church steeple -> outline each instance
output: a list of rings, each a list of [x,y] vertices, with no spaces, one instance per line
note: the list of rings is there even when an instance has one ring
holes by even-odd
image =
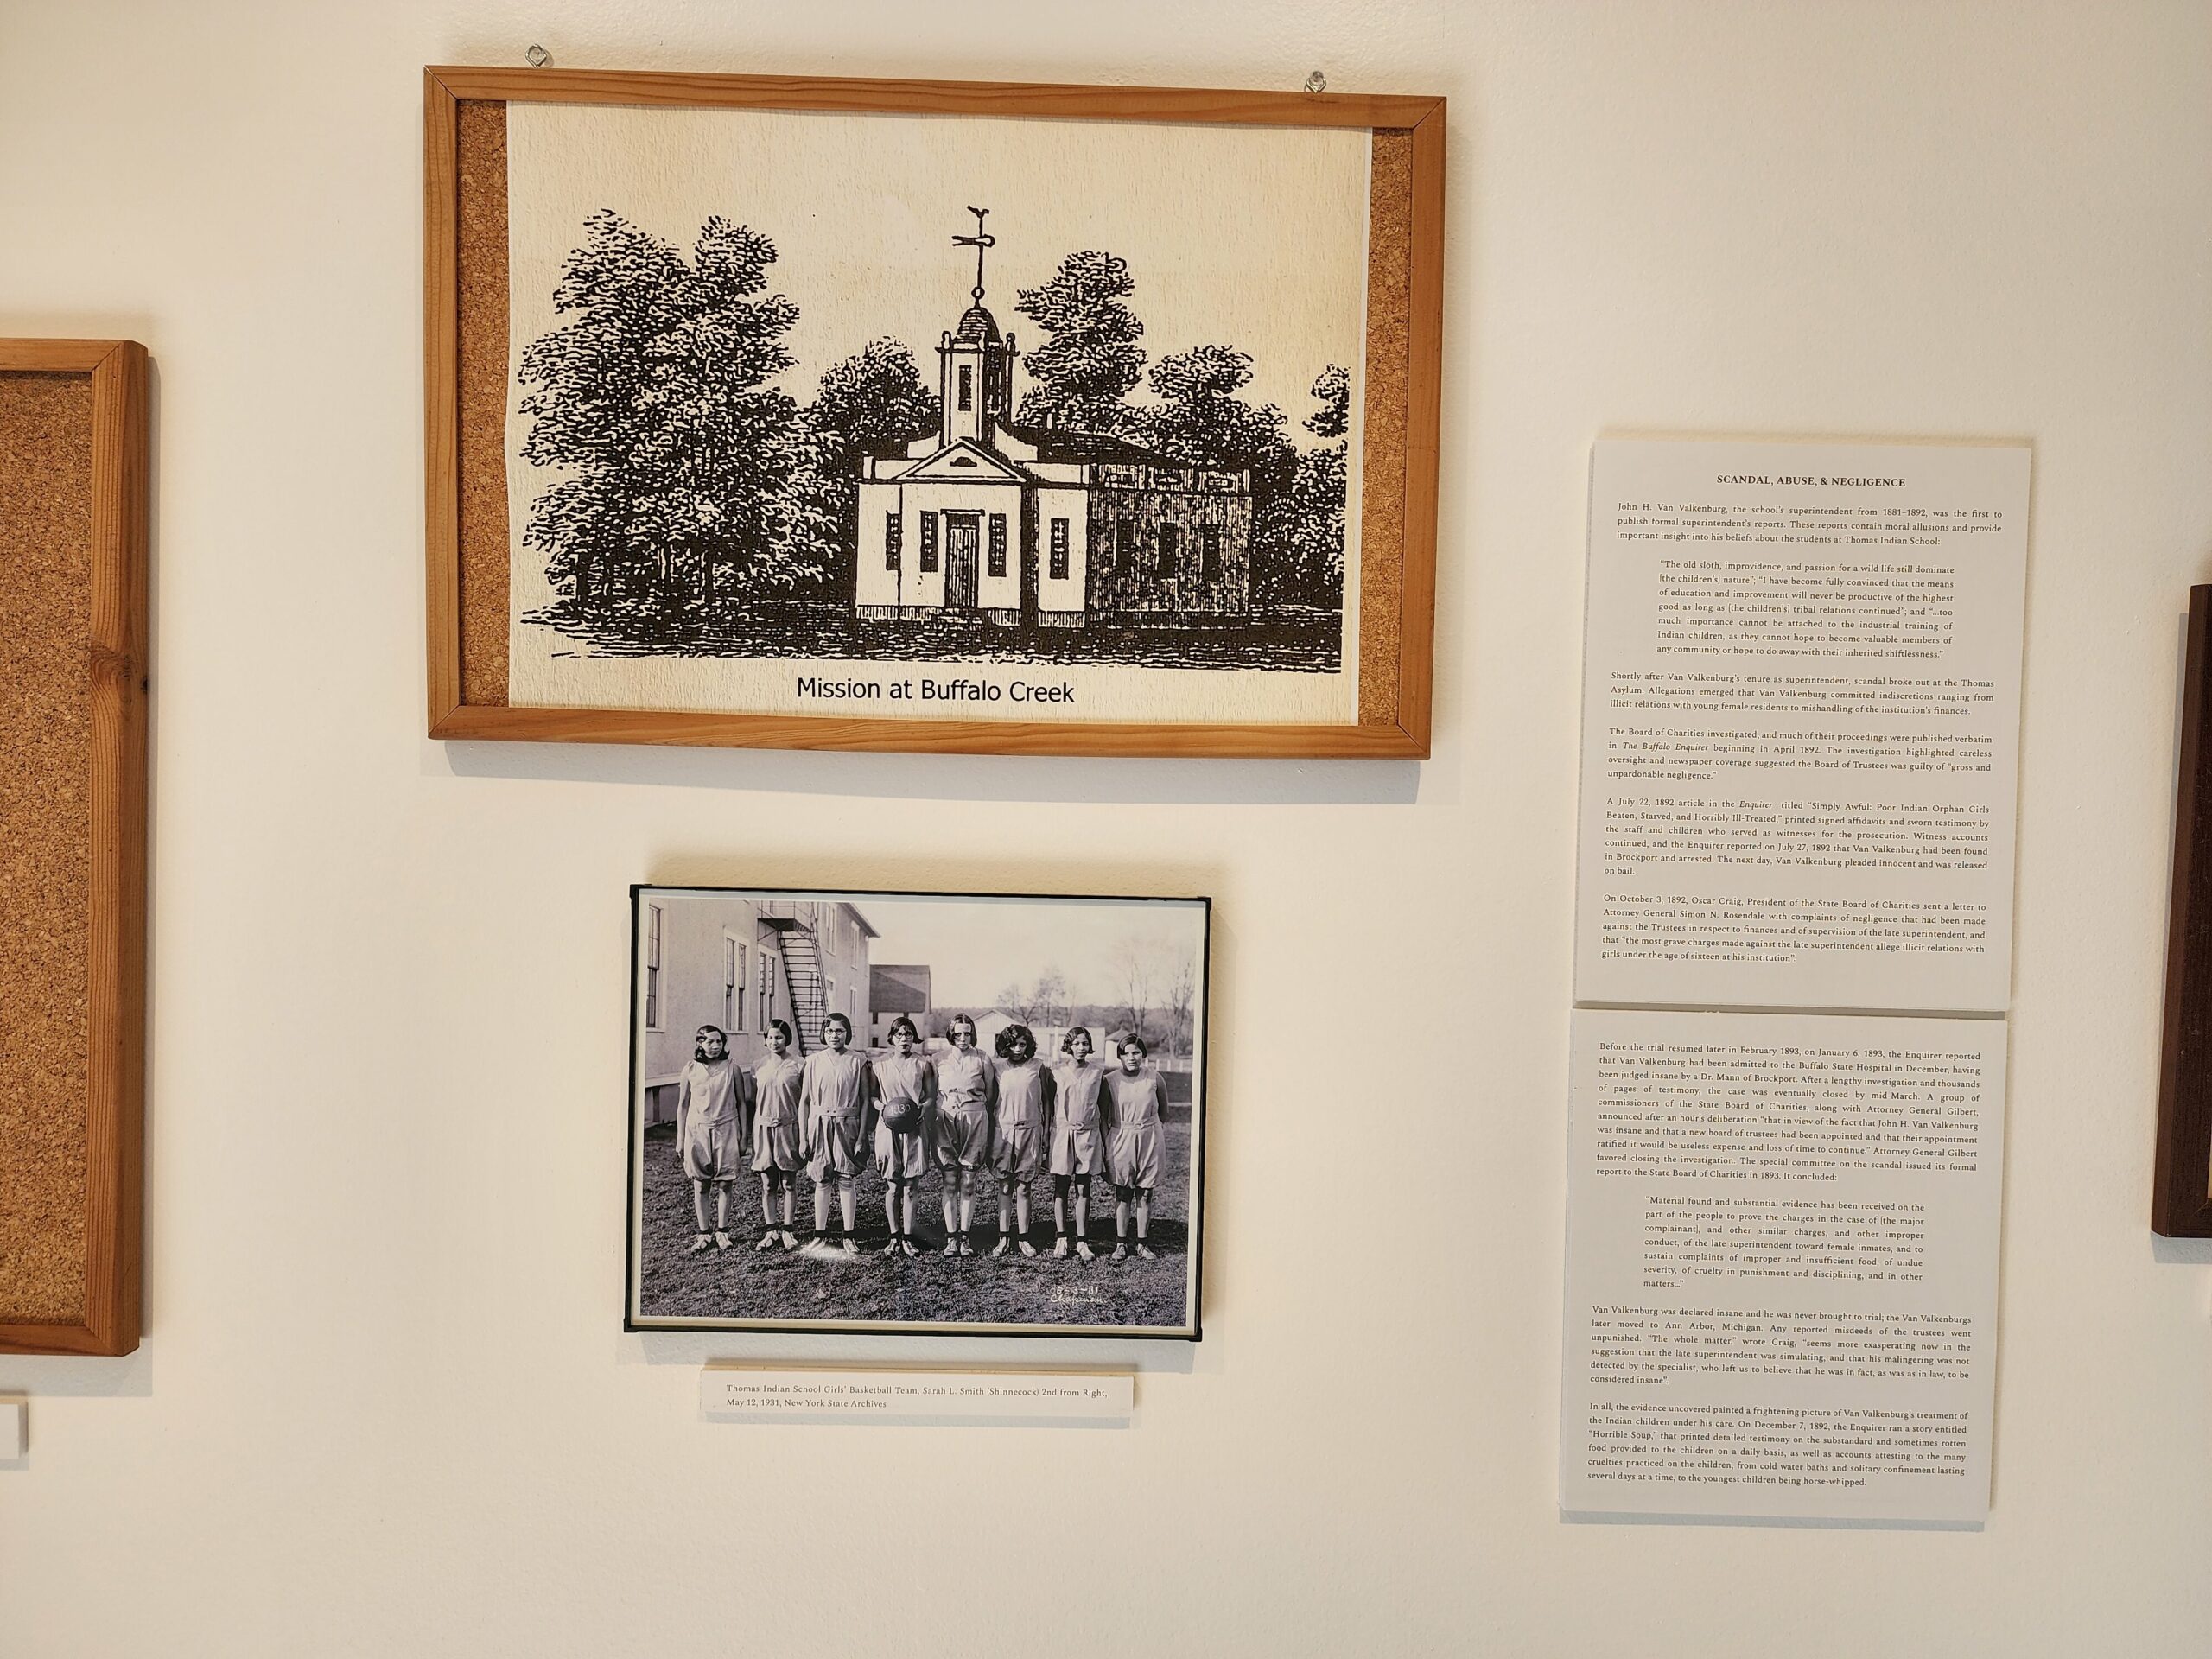
[[[976,283],[971,291],[971,305],[962,316],[956,330],[943,334],[940,346],[940,443],[967,438],[990,448],[992,422],[1005,419],[1009,413],[1012,365],[1015,349],[1012,336],[1001,337],[995,319],[984,305],[984,257],[996,240],[983,228],[989,209],[969,207],[977,222],[974,235],[955,235],[953,244],[976,249]]]

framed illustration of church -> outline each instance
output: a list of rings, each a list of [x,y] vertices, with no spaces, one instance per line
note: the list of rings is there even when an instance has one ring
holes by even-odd
[[[1418,757],[1428,753],[1440,343],[1444,100],[1421,97],[630,73],[554,69],[425,71],[429,725],[434,737],[1046,753]]]

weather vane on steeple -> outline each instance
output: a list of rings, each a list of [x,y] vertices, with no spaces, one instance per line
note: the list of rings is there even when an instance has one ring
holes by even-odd
[[[984,220],[990,210],[970,206],[966,209],[977,218],[977,230],[976,235],[957,235],[952,238],[956,245],[975,246],[977,257],[976,282],[971,296],[979,306],[984,297],[983,274],[984,251],[995,245],[995,238],[984,231]]]

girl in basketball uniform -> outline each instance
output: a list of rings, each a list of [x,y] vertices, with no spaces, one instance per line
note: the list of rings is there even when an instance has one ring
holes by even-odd
[[[800,1104],[803,1075],[801,1061],[787,1053],[794,1037],[791,1026],[780,1019],[771,1021],[769,1042],[772,1052],[753,1071],[755,1104],[752,1138],[751,1167],[760,1177],[763,1232],[755,1249],[766,1251],[779,1243],[786,1251],[797,1247],[792,1230],[794,1173],[799,1166],[802,1131]],[[779,1233],[776,1211],[779,1198],[781,1227]]]
[[[1155,1258],[1147,1242],[1151,1190],[1157,1183],[1160,1169],[1162,1115],[1166,1103],[1165,1084],[1157,1071],[1146,1068],[1148,1047],[1142,1037],[1133,1032],[1123,1035],[1116,1047],[1120,1065],[1105,1077],[1105,1092],[1109,1124],[1106,1144],[1107,1173],[1116,1189],[1116,1245],[1112,1259],[1122,1260],[1128,1255],[1128,1231],[1131,1209],[1135,1211],[1135,1254],[1147,1260]]]
[[[836,1184],[843,1230],[842,1250],[849,1256],[859,1254],[854,1237],[856,1204],[855,1182],[862,1169],[869,1141],[875,1077],[868,1058],[850,1051],[851,1025],[844,1014],[832,1012],[823,1021],[823,1033],[828,1047],[807,1057],[802,1071],[802,1109],[808,1167],[814,1184],[815,1235],[819,1242],[827,1244],[831,1184]]]
[[[965,1014],[955,1016],[948,1031],[953,1047],[938,1057],[935,1066],[937,1105],[931,1139],[932,1153],[943,1179],[942,1205],[947,1236],[945,1255],[973,1256],[968,1236],[973,1217],[975,1172],[988,1161],[996,1074],[990,1060],[976,1051],[977,1033],[974,1021]]]
[[[1074,1223],[1073,1248],[1082,1261],[1095,1259],[1087,1236],[1091,1188],[1104,1166],[1100,1101],[1105,1067],[1092,1058],[1092,1040],[1086,1027],[1071,1027],[1061,1040],[1061,1059],[1053,1068],[1054,1091],[1049,1160],[1054,1190],[1055,1255],[1065,1259],[1070,1252],[1069,1212],[1071,1197]]]
[[[1045,1169],[1046,1138],[1054,1085],[1052,1074],[1037,1058],[1035,1039],[1027,1026],[1016,1023],[1001,1029],[994,1043],[1001,1059],[995,1080],[997,1099],[994,1126],[995,1165],[999,1177],[999,1238],[992,1255],[1003,1255],[1015,1243],[1024,1256],[1038,1254],[1029,1240],[1029,1183]],[[1009,1208],[1018,1218],[1014,1231],[1009,1232]]]
[[[728,1230],[732,1184],[738,1179],[742,1164],[747,1115],[752,1105],[751,1078],[728,1052],[726,1034],[717,1026],[702,1025],[695,1033],[695,1057],[679,1077],[677,1106],[677,1138],[684,1172],[690,1181],[696,1230],[691,1249],[696,1253],[715,1247],[727,1251],[733,1244]],[[707,1192],[711,1186],[714,1198],[714,1224],[709,1229]]]
[[[919,1248],[913,1237],[915,1187],[926,1168],[928,1114],[935,1095],[935,1075],[928,1061],[915,1052],[920,1036],[913,1021],[903,1014],[892,1024],[888,1033],[894,1052],[873,1062],[879,1106],[874,1142],[875,1160],[886,1184],[885,1208],[891,1235],[882,1254],[918,1255]]]

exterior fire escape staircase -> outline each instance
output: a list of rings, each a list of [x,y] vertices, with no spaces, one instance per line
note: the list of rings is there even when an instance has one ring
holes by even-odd
[[[804,1055],[824,1046],[821,1029],[827,1012],[826,989],[817,939],[807,919],[798,913],[800,906],[769,906],[760,918],[761,925],[775,936],[791,1001],[792,1020],[798,1052]]]

